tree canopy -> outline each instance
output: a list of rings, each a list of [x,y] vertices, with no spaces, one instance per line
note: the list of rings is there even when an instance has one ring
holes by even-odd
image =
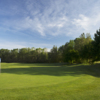
[[[73,40],[71,40],[58,48],[54,45],[50,52],[48,52],[46,48],[33,48],[35,47],[29,48],[14,49],[12,50],[4,49],[0,49],[0,58],[2,58],[2,62],[15,62],[32,63],[57,63],[61,62],[74,63],[93,62],[99,60],[100,60],[100,28],[98,32],[98,29],[94,35],[94,40],[91,39],[91,37],[90,33],[83,33],[78,37]]]

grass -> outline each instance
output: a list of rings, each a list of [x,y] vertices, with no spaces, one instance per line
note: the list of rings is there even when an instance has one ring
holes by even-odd
[[[0,76],[0,100],[100,100],[100,64],[98,63],[94,65],[87,65],[83,64],[73,65],[52,64],[35,64],[9,63],[2,63],[1,66],[2,68]]]

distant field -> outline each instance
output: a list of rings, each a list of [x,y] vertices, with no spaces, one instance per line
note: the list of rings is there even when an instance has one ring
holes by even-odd
[[[52,64],[38,64],[12,63],[2,63],[1,66],[2,68],[0,76],[0,100],[100,100],[100,65],[99,63],[95,65],[87,65],[83,64],[73,65]]]

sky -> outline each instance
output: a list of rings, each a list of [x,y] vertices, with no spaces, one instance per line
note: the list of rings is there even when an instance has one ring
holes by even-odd
[[[86,35],[86,33],[90,33],[92,38],[94,37],[94,33],[100,28],[100,0],[0,0],[0,49],[2,48],[6,49],[25,48],[33,48],[31,47],[40,48],[47,48],[49,51],[55,44],[55,46],[60,47],[60,46],[65,44],[65,43],[78,37],[84,32]]]

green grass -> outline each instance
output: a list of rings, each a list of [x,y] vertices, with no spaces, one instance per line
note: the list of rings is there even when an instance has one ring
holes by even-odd
[[[0,100],[100,100],[100,64],[98,63],[94,65],[87,65],[83,64],[73,65],[52,64],[38,64],[12,63],[2,63],[1,66],[2,68],[0,76]]]

